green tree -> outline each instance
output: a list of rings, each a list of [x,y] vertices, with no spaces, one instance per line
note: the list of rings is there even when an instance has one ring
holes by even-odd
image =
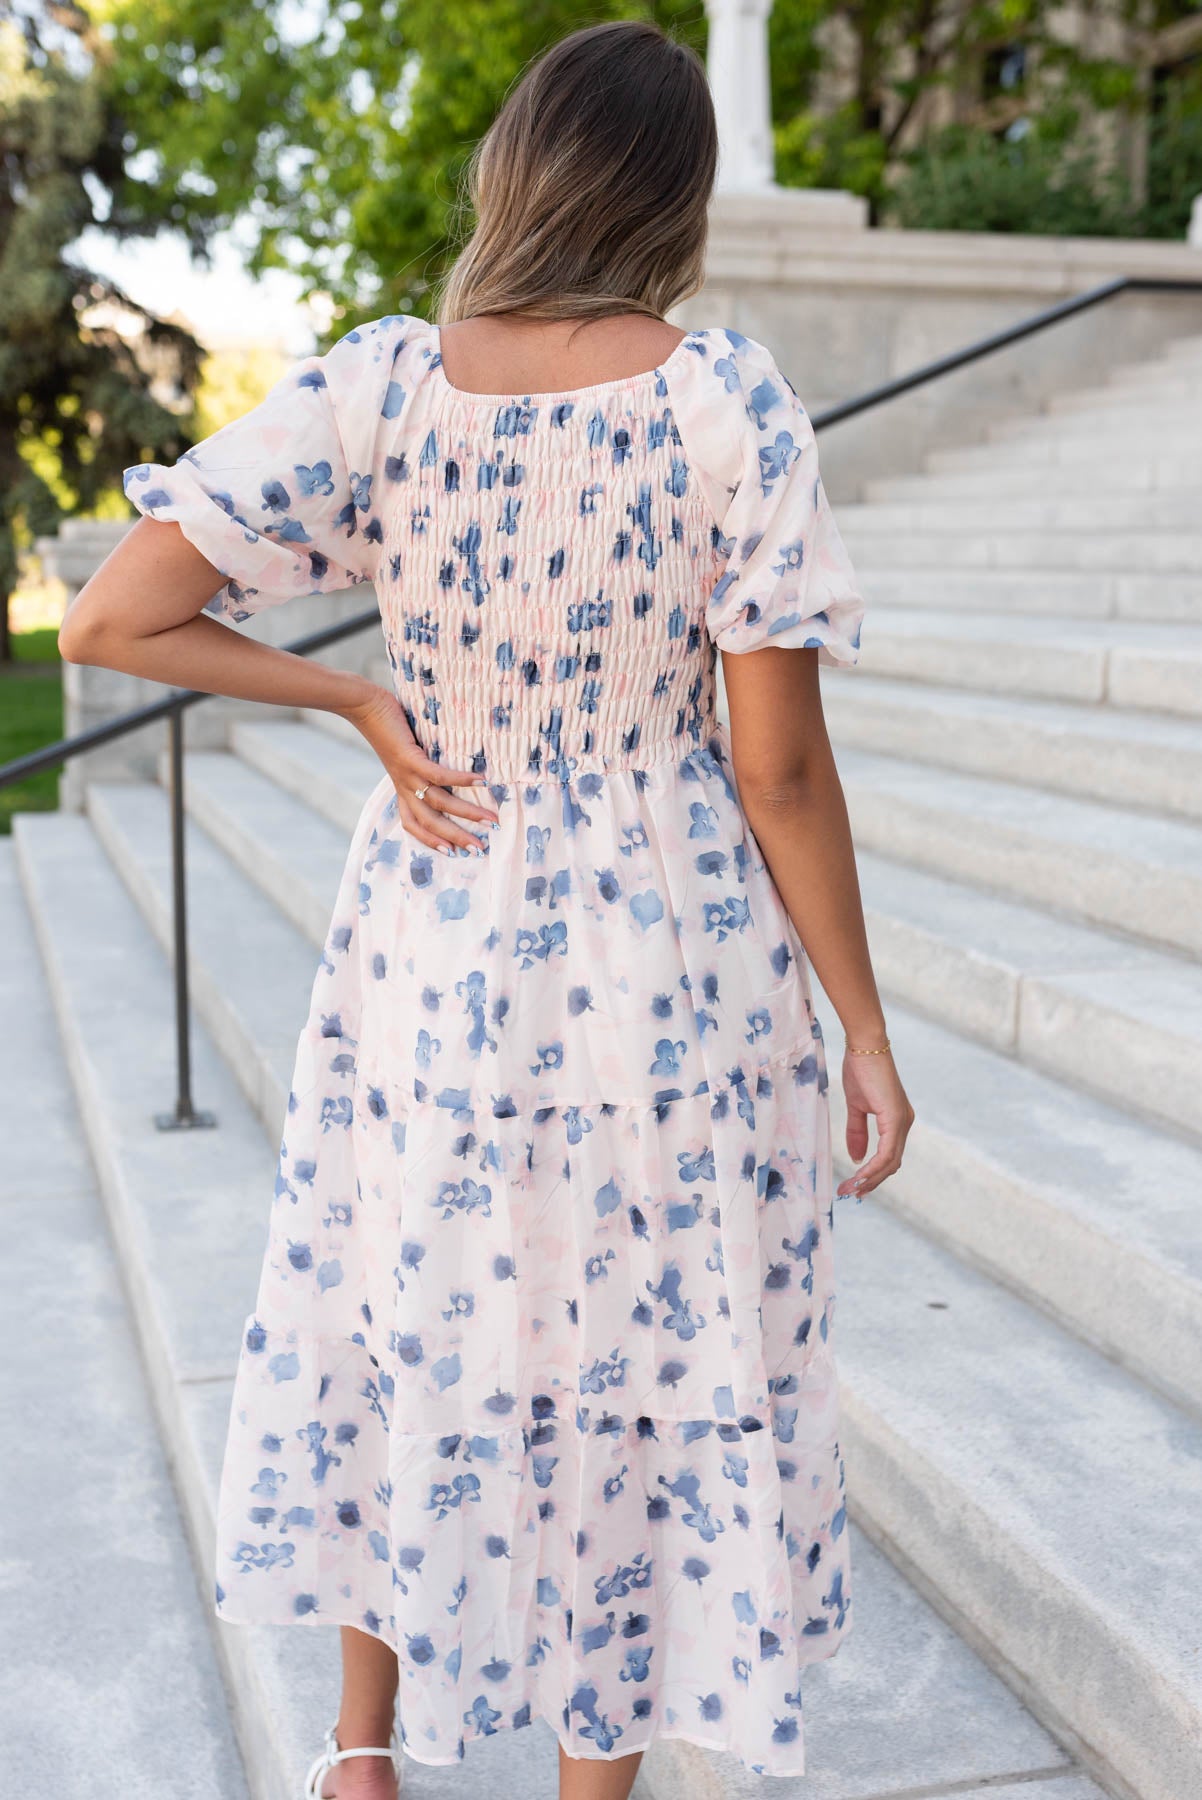
[[[104,199],[120,182],[126,143],[121,120],[105,83],[88,17],[69,1],[38,13],[16,13],[8,0],[0,0],[0,662],[12,660],[7,604],[16,585],[19,553],[40,533],[52,534],[65,514],[91,510],[127,465],[151,454],[177,455],[187,445],[186,420],[175,407],[186,406],[203,352],[190,333],[151,317],[113,283],[87,270],[70,250],[74,239],[99,218],[118,237],[153,228],[149,214],[133,220]],[[169,406],[152,389],[166,392]]]
[[[1037,126],[1013,140],[997,137],[984,127],[952,125],[939,132],[905,159],[905,166],[889,197],[888,212],[892,223],[905,228],[1091,236],[1123,236],[1138,231],[1139,215],[1126,180],[1118,170],[1100,170],[1094,146],[1074,131],[1063,134]]]
[[[582,24],[619,17],[650,17],[705,53],[704,0],[327,0],[323,9],[299,14],[273,0],[252,0],[232,15],[224,0],[96,0],[112,52],[111,75],[136,148],[121,187],[122,207],[178,226],[202,262],[215,233],[239,221],[252,274],[276,265],[296,272],[309,290],[329,294],[336,324],[389,309],[428,311],[429,293],[471,221],[457,217],[455,204],[463,163],[521,68],[564,34]],[[1041,112],[1051,91],[1109,109],[1136,103],[1136,71],[1064,40],[1055,0],[1051,0],[777,0],[770,18],[772,96],[779,180],[796,184],[842,186],[868,197],[877,216],[884,211],[920,104],[935,88],[980,89],[992,57],[1020,41],[1039,76],[998,99],[1003,127],[1019,104]],[[991,173],[1016,207],[1037,188],[1028,153],[998,155]],[[976,162],[953,180],[986,179],[990,153],[968,136],[943,139],[943,151]],[[927,194],[938,216],[957,217],[926,169],[911,187],[911,209]],[[1117,0],[1167,17],[1191,0]],[[1002,215],[1010,204],[1003,195],[988,203]]]
[[[427,311],[431,286],[452,255],[466,221],[456,216],[457,186],[464,162],[523,67],[570,30],[609,18],[651,17],[703,51],[705,35],[703,0],[659,0],[653,5],[593,0],[333,0],[288,32],[278,0],[253,0],[232,14],[225,0],[178,0],[157,9],[135,0],[103,0],[105,33],[112,45],[111,81],[122,97],[136,145],[148,153],[130,161],[121,193],[124,207],[175,223],[203,262],[215,233],[237,221],[247,241],[250,273],[286,266],[310,289],[330,295],[339,324],[385,310]]]

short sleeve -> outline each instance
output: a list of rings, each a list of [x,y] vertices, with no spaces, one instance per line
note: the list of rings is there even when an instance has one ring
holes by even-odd
[[[426,324],[412,315],[392,315],[351,330],[326,352],[301,358],[273,387],[256,407],[192,447],[171,466],[143,462],[123,470],[123,492],[140,513],[174,522],[226,580],[204,610],[236,622],[295,596],[336,591],[375,579],[381,554],[383,493],[397,466],[397,433],[412,385],[423,366],[415,350]]]
[[[741,653],[767,645],[818,649],[821,664],[853,664],[858,661],[864,602],[823,486],[814,429],[798,395],[764,344],[725,330],[709,339],[714,348],[704,373],[702,445],[712,446],[710,485],[725,563],[708,599],[705,626],[722,652]]]

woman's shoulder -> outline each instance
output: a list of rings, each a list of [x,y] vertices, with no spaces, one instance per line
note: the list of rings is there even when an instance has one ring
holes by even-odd
[[[694,327],[680,342],[669,387],[675,426],[685,453],[716,517],[721,518],[727,501],[747,467],[754,464],[764,443],[772,443],[780,431],[796,431],[804,414],[795,391],[767,344],[728,325]]]
[[[283,379],[276,394],[286,406],[289,390],[324,417],[328,431],[337,438],[356,471],[370,466],[380,447],[393,445],[399,433],[408,430],[417,397],[423,392],[429,367],[436,352],[432,328],[423,317],[407,314],[383,314],[348,328],[325,349],[300,359]]]
[[[782,431],[807,436],[811,428],[797,391],[767,343],[728,325],[695,327],[680,344],[679,377],[672,390],[673,413],[685,443],[695,451],[695,459],[713,468],[718,479],[729,487],[732,472],[746,456],[749,445],[770,442]]]
[[[778,405],[798,405],[797,393],[768,344],[727,324],[693,327],[678,346],[692,397],[727,415],[744,409],[749,417],[761,416]]]
[[[323,376],[337,387],[360,391],[365,385],[383,388],[386,418],[389,403],[396,405],[410,392],[421,380],[437,358],[437,338],[434,326],[420,315],[392,312],[361,323],[345,331],[318,360]]]

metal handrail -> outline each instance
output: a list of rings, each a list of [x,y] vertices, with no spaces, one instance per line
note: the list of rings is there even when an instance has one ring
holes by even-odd
[[[190,1038],[190,1005],[187,946],[185,812],[183,789],[183,713],[191,706],[219,696],[200,690],[172,690],[162,699],[117,716],[101,725],[58,741],[0,766],[0,790],[164,718],[169,722],[169,790],[172,856],[172,948],[176,1050],[176,1095],[173,1111],[154,1115],[159,1129],[194,1129],[215,1127],[217,1118],[210,1110],[197,1108],[193,1101]],[[313,631],[283,647],[293,654],[309,655],[380,622],[378,607],[355,614],[346,620]]]
[[[836,404],[811,418],[815,430],[836,424],[959,369],[1115,297],[1129,292],[1172,293],[1202,292],[1202,278],[1129,277],[1119,277],[1045,309],[1014,324],[852,399]]]
[[[98,726],[39,748],[0,766],[0,789],[57,766],[72,758],[162,719],[176,717],[192,705],[223,696],[202,690],[171,689],[164,698],[119,715]],[[368,628],[380,620],[377,606],[334,624],[314,631],[282,647],[290,653],[306,656]]]
[[[186,917],[185,820],[183,793],[183,714],[188,707],[219,696],[203,691],[173,689],[161,700],[133,709],[89,730],[57,741],[0,766],[0,790],[162,719],[168,720],[170,743],[170,795],[172,828],[173,930],[177,1056],[177,1096],[173,1113],[156,1115],[156,1123],[164,1130],[215,1125],[214,1114],[196,1110],[191,1095],[191,1078]],[[1202,279],[1123,276],[1085,291],[853,398],[810,416],[815,432],[844,421],[916,389],[1124,293],[1202,293]],[[281,647],[292,654],[307,656],[380,623],[378,606],[338,623],[319,629]]]

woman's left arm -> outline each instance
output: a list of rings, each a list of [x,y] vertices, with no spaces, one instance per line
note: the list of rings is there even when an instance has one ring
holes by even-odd
[[[364,676],[330,668],[257,641],[203,612],[223,578],[220,571],[184,536],[179,524],[141,516],[67,608],[57,640],[65,661],[110,668],[172,686],[292,707],[309,707],[346,714],[381,691]]]
[[[403,823],[430,848],[478,847],[478,835],[454,823],[453,817],[493,821],[497,812],[448,792],[450,786],[479,786],[485,777],[471,771],[450,769],[427,756],[417,743],[397,696],[365,678],[254,640],[203,611],[222,579],[221,572],[186,538],[177,523],[141,517],[69,605],[59,633],[59,648],[66,661],[111,668],[168,685],[292,708],[313,708],[339,714],[354,724],[392,778]],[[424,783],[431,784],[429,796],[419,801],[412,790]]]

